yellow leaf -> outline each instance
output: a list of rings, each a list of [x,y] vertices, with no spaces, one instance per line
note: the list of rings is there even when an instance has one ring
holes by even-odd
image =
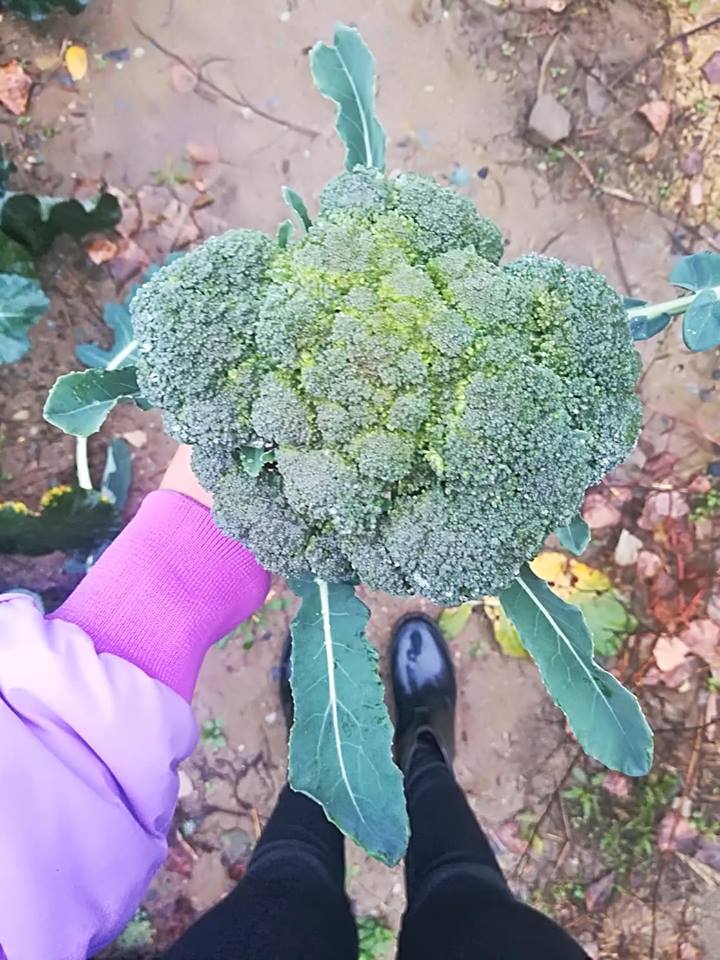
[[[604,592],[612,588],[612,583],[606,574],[560,552],[546,551],[537,556],[530,564],[534,573],[551,584],[553,590],[564,599],[568,599],[577,592]]]
[[[451,641],[456,639],[465,627],[477,603],[471,601],[457,607],[447,608],[443,610],[438,619],[438,625],[447,641]]]
[[[82,79],[86,76],[88,69],[88,59],[86,49],[79,45],[73,44],[68,47],[65,53],[65,65],[73,81],[77,81]]]
[[[513,657],[526,657],[527,653],[514,626],[504,613],[499,601],[495,598],[486,598],[483,605],[486,614],[492,625],[495,639],[505,655]]]
[[[547,551],[542,553],[529,564],[536,575],[557,587],[568,587],[570,583],[570,576],[567,555],[559,552]]]

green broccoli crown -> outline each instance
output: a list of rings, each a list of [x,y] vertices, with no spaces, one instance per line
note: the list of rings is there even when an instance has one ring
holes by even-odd
[[[322,192],[318,217],[303,238],[285,249],[254,231],[233,231],[206,244],[160,271],[137,295],[132,308],[141,350],[139,378],[145,396],[165,410],[169,431],[196,446],[194,464],[198,476],[215,494],[215,517],[221,529],[243,541],[272,571],[290,576],[308,572],[332,580],[358,580],[395,594],[421,594],[441,603],[456,603],[502,590],[541,546],[548,533],[574,518],[586,489],[630,453],[639,432],[640,406],[633,389],[640,369],[621,301],[600,274],[534,255],[500,268],[503,241],[495,224],[479,216],[470,200],[413,173],[387,180],[377,172],[361,168],[333,179]]]

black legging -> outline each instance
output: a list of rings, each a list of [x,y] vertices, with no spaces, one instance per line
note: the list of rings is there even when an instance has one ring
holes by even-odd
[[[400,934],[398,960],[588,960],[581,948],[553,921],[515,899],[506,884],[493,853],[464,796],[433,741],[420,743],[405,782],[412,837],[406,859],[407,909]],[[196,923],[166,955],[166,960],[356,960],[358,952],[357,932],[344,886],[345,870],[343,837],[315,802],[285,787],[251,860],[246,876],[229,896]]]

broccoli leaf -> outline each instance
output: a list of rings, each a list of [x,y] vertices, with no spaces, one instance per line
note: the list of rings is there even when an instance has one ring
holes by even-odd
[[[629,323],[631,335],[635,341],[643,341],[651,338],[664,330],[672,320],[672,316],[667,313],[663,313],[658,316],[652,317],[641,315],[635,315],[629,318]],[[627,310],[648,305],[648,301],[636,298],[624,297],[624,305]]]
[[[304,202],[297,192],[286,186],[282,187],[282,195],[285,202],[297,216],[302,232],[306,232],[312,225],[312,221],[310,217],[306,206]]]
[[[48,299],[40,287],[37,279],[19,275],[1,273],[0,278],[0,363],[11,363],[17,361],[26,353],[30,346],[28,331],[44,314],[49,304]]]
[[[690,305],[683,317],[683,339],[688,349],[695,351],[702,351],[714,348],[720,345],[720,302],[714,290],[706,289],[701,291]]]
[[[321,42],[311,50],[310,61],[314,82],[320,93],[338,105],[337,130],[347,149],[346,166],[349,171],[360,165],[384,170],[386,136],[374,113],[375,85],[375,60],[358,30],[339,23],[335,30],[334,47]]]
[[[670,281],[673,285],[696,292],[708,287],[720,285],[720,253],[701,252],[679,259],[674,265],[670,277]]]
[[[578,556],[584,552],[590,542],[591,536],[590,528],[581,515],[578,515],[570,524],[559,528],[556,532],[557,537],[564,549]]]
[[[23,503],[0,503],[0,553],[39,556],[59,550],[66,552],[89,552],[100,543],[109,540],[116,533],[119,526],[118,512],[110,501],[99,492],[67,487],[56,487],[44,494],[39,512],[30,511]]]
[[[56,9],[62,9],[72,14],[78,14],[85,10],[90,0],[0,0],[0,9],[7,9],[30,20],[37,21],[43,20]]]
[[[36,280],[37,276],[33,259],[31,255],[27,249],[0,231],[0,274],[13,274]]]
[[[581,611],[561,599],[525,565],[512,585],[502,592],[500,599],[506,614],[515,624],[525,647],[537,664],[546,687],[556,703],[565,714],[578,741],[585,751],[605,765],[631,776],[644,776],[651,768],[653,755],[652,734],[636,698],[593,660],[593,640]]]
[[[114,342],[110,350],[105,350],[93,343],[87,343],[77,346],[75,352],[77,357],[85,366],[98,369],[104,369],[112,363],[114,370],[136,365],[137,360],[137,344],[134,337],[131,315],[126,303],[110,303],[105,305],[103,313],[104,323],[114,332]]]
[[[291,627],[293,639],[291,681],[296,713],[291,735],[289,766],[291,787],[319,801],[329,819],[370,854],[388,864],[395,864],[404,854],[408,840],[408,824],[401,773],[391,758],[392,729],[383,698],[383,689],[377,669],[378,656],[364,635],[370,612],[355,595],[352,585],[309,579],[291,580],[290,587],[302,598],[302,605]]]
[[[0,201],[0,228],[13,239],[27,247],[34,256],[40,256],[48,250],[56,236],[67,233],[77,239],[88,233],[108,231],[120,222],[121,212],[117,199],[108,193],[101,194],[95,201],[79,201],[8,192]]]
[[[274,449],[266,449],[262,446],[258,447],[249,445],[238,449],[238,457],[241,464],[248,475],[257,478],[265,465],[272,462],[276,459],[276,453]]]
[[[120,401],[133,399],[139,396],[135,366],[113,370],[91,370],[70,373],[58,378],[48,396],[43,413],[46,420],[66,433],[81,437],[87,437],[99,430],[108,414]]]
[[[286,249],[289,244],[293,229],[293,222],[288,218],[279,225],[277,233],[277,242],[280,249]]]
[[[128,443],[124,439],[114,438],[108,447],[105,466],[101,483],[101,491],[105,498],[113,504],[119,514],[123,511],[126,505],[132,478],[132,454]]]

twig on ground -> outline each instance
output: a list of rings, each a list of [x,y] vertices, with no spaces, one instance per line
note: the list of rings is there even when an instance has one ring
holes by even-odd
[[[531,848],[543,825],[547,819],[555,802],[559,799],[561,791],[582,754],[581,748],[576,751],[562,776],[556,785],[541,815],[534,825],[524,851],[519,858],[512,872],[513,879],[517,878],[528,859]]]
[[[539,99],[544,92],[545,85],[547,78],[547,73],[551,60],[561,36],[561,32],[557,32],[553,37],[543,57],[540,68],[537,86],[536,98]]]
[[[198,69],[194,68],[191,63],[175,52],[171,50],[143,29],[136,21],[132,20],[133,25],[141,36],[168,57],[185,68],[197,78],[198,83],[228,102],[243,109],[247,109],[256,115],[268,121],[313,139],[319,135],[319,131],[311,129],[276,116],[253,103],[240,90],[237,97],[230,93],[210,79],[202,72],[209,63],[217,62],[224,58],[210,58]]]
[[[626,68],[610,83],[610,89],[614,88],[651,60],[660,54],[671,45],[685,40],[694,35],[720,25],[720,16],[717,16],[689,30],[679,32],[667,38],[647,54]]]

